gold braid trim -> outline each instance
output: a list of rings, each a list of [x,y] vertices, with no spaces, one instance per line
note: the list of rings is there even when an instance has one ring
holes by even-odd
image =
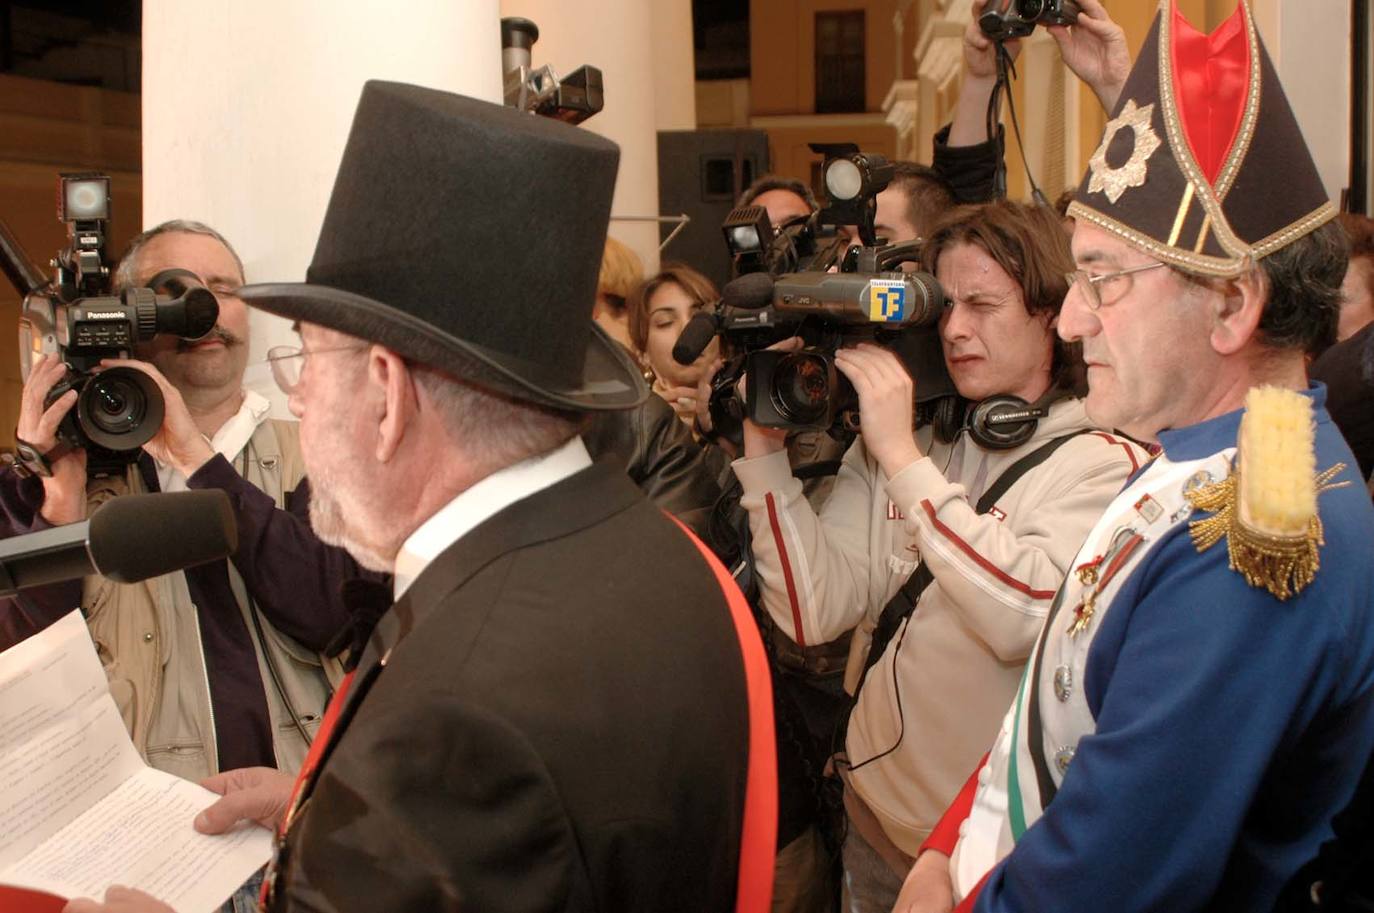
[[[1214,513],[1209,517],[1191,522],[1189,526],[1191,538],[1199,554],[1226,537],[1229,569],[1240,572],[1249,585],[1266,589],[1281,601],[1299,593],[1311,583],[1320,567],[1319,549],[1324,543],[1324,531],[1319,515],[1312,515],[1303,534],[1289,536],[1277,536],[1249,528],[1240,521],[1238,503],[1239,472],[1233,472],[1225,479],[1187,493],[1186,498],[1195,509]],[[1315,476],[1317,492],[1343,487],[1351,483],[1329,484],[1331,479],[1345,469],[1345,463],[1339,463]]]

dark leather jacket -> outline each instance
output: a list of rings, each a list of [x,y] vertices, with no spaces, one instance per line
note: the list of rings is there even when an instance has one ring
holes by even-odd
[[[656,395],[650,395],[643,404],[631,410],[599,412],[592,415],[582,435],[593,460],[610,460],[623,467],[630,479],[659,507],[683,518],[691,525],[710,508],[721,492],[718,480],[727,461],[725,457],[714,452],[716,448],[698,445],[685,425],[666,402]]]

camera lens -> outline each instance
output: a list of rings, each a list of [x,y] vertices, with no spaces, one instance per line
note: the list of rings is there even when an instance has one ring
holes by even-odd
[[[823,421],[829,413],[833,370],[825,356],[803,352],[789,355],[778,362],[774,375],[771,397],[779,415],[797,425],[812,425]]]
[[[160,391],[150,377],[136,369],[115,368],[91,377],[83,386],[77,402],[77,417],[79,426],[92,443],[113,451],[128,451],[140,447],[157,433],[164,415],[164,402]]]
[[[124,378],[107,379],[96,377],[91,384],[92,409],[91,414],[92,422],[101,429],[113,434],[125,433],[138,425],[146,409],[146,399]]]
[[[1044,12],[1044,0],[1018,0],[1017,7],[1018,13],[1024,20],[1036,20]]]

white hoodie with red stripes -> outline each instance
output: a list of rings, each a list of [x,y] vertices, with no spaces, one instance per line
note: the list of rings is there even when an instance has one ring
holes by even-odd
[[[853,771],[850,782],[897,846],[912,857],[994,738],[1067,565],[1104,509],[1148,455],[1126,439],[1099,431],[1078,435],[1025,475],[983,516],[973,506],[1003,470],[1054,438],[1092,428],[1080,399],[1057,402],[1028,443],[1010,451],[983,451],[963,435],[953,444],[932,443],[929,427],[916,432],[924,457],[887,480],[859,439],[846,453],[832,492],[819,517],[808,504],[783,452],[733,463],[743,488],[742,505],[748,510],[763,604],[778,626],[802,645],[828,642],[857,627],[846,684],[853,688],[880,612],[924,557],[934,577],[913,615],[869,673],[845,740],[851,765],[896,748],[882,758]]]

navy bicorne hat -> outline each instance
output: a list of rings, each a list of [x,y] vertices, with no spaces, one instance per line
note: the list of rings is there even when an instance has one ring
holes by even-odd
[[[1163,0],[1096,153],[1067,213],[1109,231],[1163,261],[1195,274],[1237,276],[1251,263],[1315,230],[1336,215],[1245,0],[1230,18],[1209,35],[1195,30],[1177,9],[1176,0]]]

